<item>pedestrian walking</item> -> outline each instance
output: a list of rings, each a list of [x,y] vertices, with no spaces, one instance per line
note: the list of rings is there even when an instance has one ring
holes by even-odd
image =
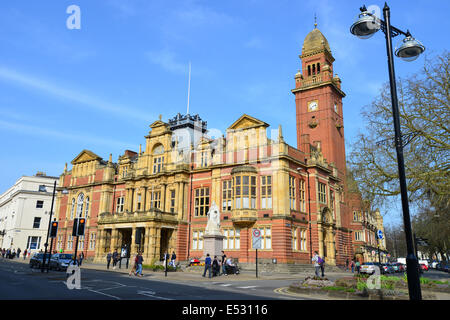
[[[175,262],[176,260],[176,255],[174,250],[171,257],[171,262],[169,263],[173,266],[172,267],[176,268]]]
[[[209,272],[209,278],[211,278],[211,263],[212,263],[209,253],[207,253],[205,261],[205,267],[204,272],[202,276],[205,277],[207,269]]]
[[[27,249],[25,249],[23,256],[24,261],[25,260],[27,256]]]
[[[324,276],[324,271],[325,259],[319,256],[319,258],[318,263],[319,261],[321,272],[323,278]]]
[[[360,262],[358,259],[355,264],[357,272],[357,274],[360,274]]]
[[[213,277],[218,276],[220,273],[220,267],[219,262],[217,256],[214,256],[214,258],[212,264],[212,269]]]
[[[314,255],[312,259],[312,262],[314,262],[315,272],[316,277],[320,277],[320,269],[319,258],[320,258],[317,251],[314,251]]]
[[[83,265],[82,264],[82,262],[84,258],[84,254],[82,251],[79,255],[79,266]]]
[[[345,268],[347,272],[350,268],[349,261],[347,257],[345,267]]]
[[[17,258],[20,258],[21,249],[19,248],[18,247],[17,254]]]
[[[14,248],[11,254],[10,259],[13,259],[14,258],[16,254],[16,250]]]
[[[106,257],[107,259],[107,269],[109,269],[112,257],[111,251],[110,253],[109,251]]]
[[[227,257],[225,253],[223,252],[225,251],[222,251],[221,262],[222,270],[222,274],[221,272],[222,276],[224,274],[226,274],[226,257]]]
[[[142,264],[144,260],[141,254],[141,252],[139,252],[136,258],[136,276],[143,276],[142,273]]]
[[[113,262],[113,267],[114,271],[116,269],[116,265],[118,261],[118,253],[116,248],[112,256]]]
[[[129,273],[129,276],[134,275],[136,274],[137,264],[137,256],[138,255],[134,256],[133,260],[133,264],[131,269]]]
[[[351,264],[351,272],[354,273],[355,265],[355,263],[352,259]]]

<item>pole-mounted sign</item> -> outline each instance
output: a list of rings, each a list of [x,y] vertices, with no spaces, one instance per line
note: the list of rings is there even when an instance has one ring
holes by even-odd
[[[383,234],[382,230],[378,230],[377,235],[379,239],[383,239]]]

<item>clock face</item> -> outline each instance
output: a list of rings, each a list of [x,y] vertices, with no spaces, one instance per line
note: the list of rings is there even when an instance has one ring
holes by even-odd
[[[316,111],[318,108],[318,104],[317,100],[313,100],[315,101],[310,101],[308,104],[308,111]]]

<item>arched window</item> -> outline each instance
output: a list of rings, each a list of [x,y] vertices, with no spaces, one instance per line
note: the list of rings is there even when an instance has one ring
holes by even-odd
[[[82,193],[78,195],[77,202],[77,206],[76,217],[82,217],[83,211],[84,194]]]
[[[162,171],[164,162],[164,147],[160,144],[153,149],[153,174],[158,173]]]
[[[315,75],[316,73],[315,63],[314,65],[313,63],[312,68],[312,74]]]
[[[86,202],[85,213],[84,217],[86,218],[88,217],[89,207],[89,197],[86,197]]]
[[[308,65],[308,76],[311,76],[311,67],[312,66]]]
[[[317,74],[321,73],[320,72],[320,63],[317,63]]]
[[[74,217],[75,203],[75,198],[72,199],[71,214],[71,219],[75,218]]]

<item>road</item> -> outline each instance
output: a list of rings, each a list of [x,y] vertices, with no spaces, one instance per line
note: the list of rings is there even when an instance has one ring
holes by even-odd
[[[236,278],[229,282],[225,276],[204,281],[174,280],[158,278],[153,273],[148,273],[143,278],[131,277],[125,273],[86,269],[81,269],[81,289],[69,289],[66,284],[67,276],[65,272],[52,271],[43,273],[38,269],[30,269],[27,264],[6,260],[0,260],[0,300],[12,299],[38,300],[69,299],[100,300],[250,300],[283,299],[306,299],[303,297],[280,294],[275,289],[288,286],[293,280],[262,280],[236,281]]]

